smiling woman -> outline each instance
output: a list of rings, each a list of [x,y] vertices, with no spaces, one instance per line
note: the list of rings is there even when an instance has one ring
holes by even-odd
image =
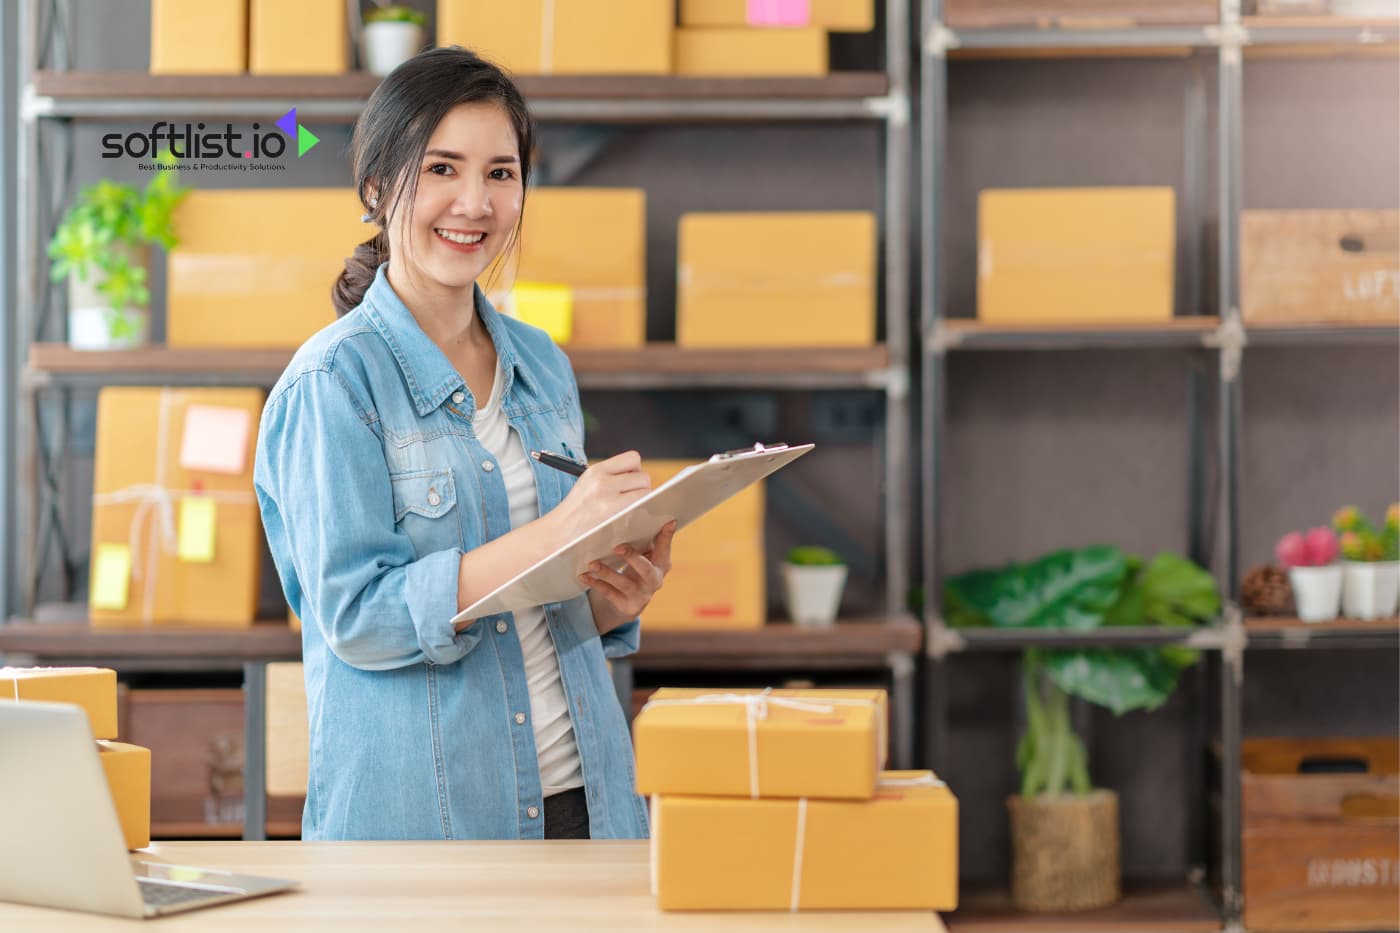
[[[395,69],[371,95],[352,143],[357,189],[368,216],[382,231],[349,258],[333,292],[338,319],[302,346],[268,398],[261,425],[254,476],[264,527],[289,604],[301,620],[310,730],[308,789],[302,828],[305,839],[640,837],[647,833],[645,808],[634,792],[631,740],[605,661],[637,650],[640,614],[670,569],[671,528],[663,529],[645,553],[625,548],[622,571],[599,565],[581,578],[589,592],[573,599],[453,624],[459,611],[650,490],[634,450],[591,465],[576,479],[530,460],[525,450],[560,449],[562,437],[581,455],[582,416],[569,360],[543,331],[495,313],[477,281],[519,238],[534,132],[523,97],[499,68],[460,47],[424,52]]]

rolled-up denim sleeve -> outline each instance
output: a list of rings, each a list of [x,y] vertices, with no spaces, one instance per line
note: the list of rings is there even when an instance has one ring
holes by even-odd
[[[612,659],[625,657],[635,653],[639,650],[640,640],[640,619],[635,619],[615,628],[600,637],[605,657]]]
[[[443,550],[417,558],[411,539],[396,524],[391,480],[372,416],[337,375],[324,369],[301,373],[269,401],[262,416],[254,472],[255,488],[272,555],[290,602],[317,625],[329,648],[344,662],[361,669],[386,670],[423,662],[446,664],[462,658],[481,638],[479,625],[457,634],[451,620],[456,613],[461,550]]]

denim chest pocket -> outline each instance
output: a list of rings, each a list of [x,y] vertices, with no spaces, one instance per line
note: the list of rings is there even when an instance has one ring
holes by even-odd
[[[461,547],[461,532],[456,490],[452,468],[390,473],[396,522],[412,541],[419,558],[438,551]]]

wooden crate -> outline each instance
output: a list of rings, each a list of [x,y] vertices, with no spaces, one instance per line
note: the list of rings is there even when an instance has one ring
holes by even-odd
[[[1400,764],[1400,741],[1392,738],[1353,739],[1258,739],[1243,742],[1243,885],[1245,926],[1252,931],[1323,931],[1400,929]],[[1364,773],[1302,773],[1306,766],[1347,763],[1366,768]]]
[[[956,28],[1034,27],[1043,28],[1127,28],[1140,25],[1206,24],[1219,21],[1219,8],[1216,0],[1130,0],[1126,2],[1119,0],[946,0],[944,21]]]
[[[1246,324],[1365,323],[1400,324],[1400,210],[1297,210],[1245,211],[1241,213],[1241,287],[1242,313]]]

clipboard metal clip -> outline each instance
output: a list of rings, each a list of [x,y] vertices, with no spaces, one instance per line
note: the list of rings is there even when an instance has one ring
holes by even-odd
[[[756,443],[750,447],[746,447],[715,454],[710,458],[711,462],[722,461],[745,455],[780,452],[788,449],[788,445],[784,443],[768,444]]]

